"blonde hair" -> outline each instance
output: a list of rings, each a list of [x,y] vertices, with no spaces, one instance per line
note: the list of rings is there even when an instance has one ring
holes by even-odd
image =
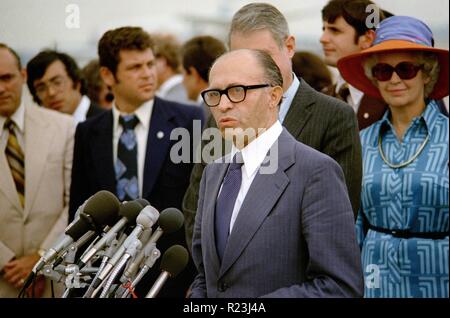
[[[423,64],[422,72],[430,78],[429,82],[425,84],[424,89],[424,97],[426,98],[432,93],[435,86],[438,80],[440,71],[440,67],[439,62],[437,57],[435,53],[423,51],[412,51],[407,53],[412,55],[418,64]],[[372,54],[363,61],[362,64],[366,77],[371,80],[376,87],[376,80],[372,74],[372,68],[378,63],[379,59],[378,54]]]

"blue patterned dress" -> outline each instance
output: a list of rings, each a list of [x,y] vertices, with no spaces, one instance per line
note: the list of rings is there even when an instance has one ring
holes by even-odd
[[[397,140],[394,129],[389,119],[389,110],[382,119],[361,132],[361,139],[363,154],[363,179],[361,199],[361,207],[356,226],[359,243],[362,249],[362,260],[365,279],[365,297],[449,297],[449,119],[440,113],[436,103],[432,101],[427,106],[422,115],[414,119],[404,135],[402,144]],[[363,220],[361,213],[365,215],[371,225],[386,229],[401,229],[413,232],[444,232],[448,235],[444,239],[400,238],[370,229],[364,234]],[[382,135],[382,149],[388,161],[393,164],[402,163],[413,157],[428,135],[429,139],[420,155],[410,164],[404,167],[393,169],[384,162],[378,149],[378,139],[380,131]]]

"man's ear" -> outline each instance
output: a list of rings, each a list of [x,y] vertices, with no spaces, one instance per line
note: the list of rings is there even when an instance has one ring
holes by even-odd
[[[106,67],[102,66],[100,68],[100,75],[103,80],[108,87],[112,87],[116,82],[115,76],[114,75],[111,71],[111,70]]]
[[[358,44],[361,49],[362,51],[371,47],[374,40],[375,40],[376,34],[374,30],[369,30],[364,33],[366,34],[361,35],[358,40]]]
[[[272,87],[271,92],[271,105],[269,106],[277,108],[281,102],[282,101],[283,93],[283,88],[279,86],[274,86],[276,87]]]
[[[296,50],[295,38],[293,35],[289,35],[285,41],[285,45],[287,49],[289,57],[291,60],[294,55]]]
[[[22,68],[20,71],[20,73],[25,83],[27,80],[27,73],[26,68]]]

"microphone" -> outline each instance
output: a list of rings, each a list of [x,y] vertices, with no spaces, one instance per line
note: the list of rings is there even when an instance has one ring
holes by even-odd
[[[142,209],[136,219],[137,224],[135,228],[107,263],[99,274],[96,280],[92,282],[93,287],[97,288],[91,296],[93,298],[97,293],[101,284],[124,254],[127,261],[131,254],[125,254],[126,250],[136,244],[136,241],[144,230],[152,227],[154,223],[158,220],[159,212],[153,207],[149,205]]]
[[[138,198],[138,199],[133,200],[137,202],[143,207],[143,208],[149,205],[151,205],[146,199],[142,198]]]
[[[179,210],[175,208],[167,208],[161,212],[158,222],[159,226],[158,227],[150,238],[149,243],[155,243],[161,237],[163,233],[168,234],[172,233],[178,230],[183,226],[184,222],[184,217],[183,213]]]
[[[76,241],[88,231],[91,230],[97,232],[101,231],[104,225],[111,225],[117,217],[117,213],[119,206],[119,202],[115,195],[107,191],[100,191],[87,200],[84,210],[79,213],[79,218],[75,220],[66,228],[65,232],[59,240],[55,243],[53,247],[48,250],[35,265],[32,271],[35,274],[44,267],[44,265],[55,259],[62,250],[63,250],[73,242]]]
[[[162,257],[161,264],[161,273],[150,290],[147,294],[145,298],[155,298],[163,286],[166,281],[169,277],[175,277],[185,268],[187,264],[189,259],[189,255],[187,249],[180,245],[175,245],[167,249]]]
[[[184,216],[181,211],[175,208],[167,208],[161,212],[158,221],[159,226],[152,235],[146,244],[146,245],[139,253],[136,257],[129,265],[126,269],[124,273],[124,278],[129,279],[135,275],[139,267],[145,256],[145,253],[151,245],[156,243],[163,233],[168,234],[172,233],[178,230],[183,226],[184,220]],[[148,270],[149,268],[145,269]]]
[[[128,201],[130,202],[125,202],[120,205],[118,214],[122,217],[97,243],[82,256],[78,264],[79,268],[83,266],[101,249],[107,244],[111,242],[115,238],[117,234],[127,223],[131,225],[135,225],[137,216],[142,211],[142,206],[140,203],[133,201]]]

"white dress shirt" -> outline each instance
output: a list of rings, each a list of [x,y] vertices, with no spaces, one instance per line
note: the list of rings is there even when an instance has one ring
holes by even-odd
[[[90,99],[85,95],[83,95],[78,106],[77,107],[72,116],[73,116],[74,119],[76,124],[77,124],[86,120],[87,114],[88,111],[91,103]]]
[[[234,206],[230,223],[230,234],[232,230],[236,219],[238,215],[243,202],[260,166],[263,162],[269,150],[277,140],[281,133],[283,128],[280,122],[276,121],[272,126],[241,150],[244,163],[241,168],[242,176],[242,183]],[[233,144],[230,154],[231,158],[239,151]],[[220,195],[222,185],[219,192]]]
[[[349,90],[350,93],[348,97],[346,102],[354,109],[355,113],[357,113],[361,101],[364,94],[364,93],[347,83]],[[339,74],[337,77],[336,91],[337,93],[339,90],[346,82]]]
[[[25,155],[25,106],[22,100],[20,105],[15,112],[10,118],[15,124],[14,129],[19,145],[24,153]],[[7,118],[0,115],[0,151],[4,152],[6,147],[9,135],[8,129],[3,128]]]
[[[137,143],[138,180],[139,186],[139,196],[142,197],[143,193],[143,177],[145,164],[145,160],[150,120],[152,114],[154,99],[146,102],[136,109],[134,113],[137,117],[139,121],[134,130],[136,135]],[[121,113],[118,109],[113,101],[112,114],[113,112],[113,155],[114,165],[116,164],[118,149],[118,142],[124,128],[119,123],[119,115],[129,115],[131,114]]]

